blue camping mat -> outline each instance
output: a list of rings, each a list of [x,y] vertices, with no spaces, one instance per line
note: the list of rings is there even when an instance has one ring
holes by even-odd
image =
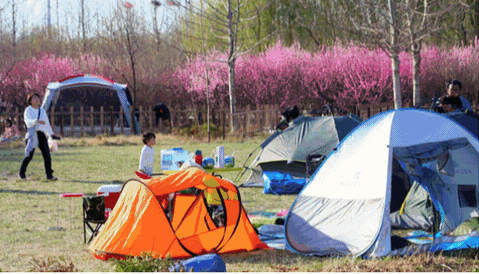
[[[393,256],[398,255],[403,256],[422,253],[427,252],[450,251],[454,251],[464,249],[474,249],[479,248],[479,232],[475,231],[466,235],[453,237],[455,236],[440,235],[442,234],[440,232],[436,233],[435,238],[434,244],[432,240],[433,239],[432,234],[422,231],[414,231],[409,233],[409,236],[403,238],[417,245],[408,246],[401,249],[394,250],[389,254]]]
[[[258,228],[258,235],[261,241],[268,245],[271,248],[283,250],[285,249],[285,241],[284,226],[280,225],[271,225],[267,224]]]
[[[306,178],[295,179],[289,174],[284,174],[280,172],[274,171],[262,171],[262,177],[264,181],[264,187],[263,194],[272,194],[276,195],[293,194],[298,194],[302,189],[306,183]]]
[[[222,258],[217,254],[205,254],[188,259],[174,265],[169,268],[170,273],[171,272],[226,272],[226,266]]]

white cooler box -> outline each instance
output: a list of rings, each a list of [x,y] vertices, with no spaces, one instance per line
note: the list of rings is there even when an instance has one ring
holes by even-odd
[[[97,195],[101,195],[105,197],[105,217],[108,218],[111,212],[118,200],[123,186],[121,185],[104,185],[99,187],[97,191]]]

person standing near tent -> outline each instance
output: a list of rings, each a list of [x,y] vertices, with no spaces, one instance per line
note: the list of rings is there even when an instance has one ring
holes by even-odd
[[[447,91],[440,99],[442,103],[440,105],[444,110],[444,112],[449,112],[462,110],[466,110],[473,111],[470,103],[467,99],[460,95],[460,92],[462,88],[462,83],[454,78],[447,83]]]
[[[36,94],[29,94],[27,98],[27,104],[30,106],[25,109],[24,115],[24,119],[27,129],[27,133],[25,137],[26,142],[25,153],[25,157],[22,162],[19,172],[19,178],[26,181],[26,170],[30,161],[33,157],[36,147],[38,146],[42,152],[47,180],[55,181],[59,179],[53,176],[53,172],[50,151],[48,144],[47,135],[51,138],[59,139],[60,137],[53,132],[46,111],[39,105],[41,104],[40,95],[35,93]]]
[[[156,143],[156,135],[150,132],[148,132],[142,135],[142,141],[145,145],[142,149],[140,157],[139,168],[140,172],[144,173],[151,176],[153,174],[154,154],[154,149],[153,147]]]
[[[291,123],[293,120],[300,116],[300,112],[298,107],[296,105],[288,108],[282,113],[281,114],[281,119],[280,124],[277,125],[277,130],[282,131],[286,129]]]

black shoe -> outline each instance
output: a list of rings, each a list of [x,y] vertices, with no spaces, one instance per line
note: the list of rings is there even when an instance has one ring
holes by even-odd
[[[25,174],[19,173],[18,176],[20,179],[26,181],[27,180]]]

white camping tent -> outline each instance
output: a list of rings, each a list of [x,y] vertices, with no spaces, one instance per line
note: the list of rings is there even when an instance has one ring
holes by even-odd
[[[84,106],[87,112],[92,105],[97,111],[102,105],[107,111],[112,105],[115,109],[122,107],[125,114],[125,121],[130,127],[130,115],[128,115],[132,101],[130,93],[126,84],[117,83],[101,76],[91,75],[77,75],[63,79],[58,82],[52,82],[47,85],[46,92],[41,106],[47,111],[51,107],[55,108],[56,113],[60,111],[60,105],[67,111],[70,107],[74,107],[75,111],[79,111],[80,106]],[[134,119],[133,124],[135,125],[137,132],[140,132],[139,124],[135,116],[133,116]]]
[[[408,173],[428,191],[436,208],[441,214],[440,232],[445,235],[467,220],[479,216],[477,199],[479,192],[478,154],[479,150],[479,140],[455,121],[437,113],[415,109],[400,109],[381,113],[369,119],[352,131],[333,151],[325,160],[295,200],[285,221],[286,248],[291,251],[303,254],[316,255],[344,255],[372,257],[389,255],[391,251],[391,230],[390,207],[395,197],[392,175],[393,159],[398,160]],[[436,238],[436,244],[445,238]]]

